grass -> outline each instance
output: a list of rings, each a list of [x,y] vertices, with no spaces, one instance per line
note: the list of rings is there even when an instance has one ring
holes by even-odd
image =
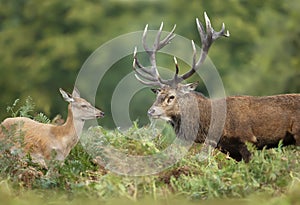
[[[0,197],[2,204],[39,204],[43,203],[50,204],[97,204],[101,203],[112,204],[130,204],[134,203],[139,204],[180,204],[184,203],[193,204],[248,204],[252,203],[271,204],[300,204],[300,148],[294,146],[284,147],[280,146],[275,149],[257,151],[251,145],[247,145],[253,154],[252,160],[247,165],[243,162],[238,163],[217,150],[213,150],[212,157],[205,160],[199,160],[199,153],[202,145],[195,144],[190,148],[188,154],[172,166],[154,175],[142,176],[129,176],[119,175],[111,171],[109,165],[113,159],[115,149],[127,155],[151,155],[159,153],[173,142],[174,136],[167,126],[162,133],[155,133],[155,138],[148,138],[153,135],[152,127],[139,128],[136,122],[132,128],[123,133],[117,130],[107,130],[101,127],[92,127],[83,135],[83,139],[71,152],[63,164],[51,160],[49,169],[45,169],[31,162],[30,156],[20,159],[16,153],[7,152],[7,144],[4,140],[0,142]],[[30,113],[34,110],[31,102],[26,101],[24,105],[18,107],[18,102],[8,109],[14,116],[23,115],[34,118]],[[50,122],[46,116],[40,114],[39,121]],[[29,104],[32,107],[26,108]],[[121,162],[119,166],[123,166]]]

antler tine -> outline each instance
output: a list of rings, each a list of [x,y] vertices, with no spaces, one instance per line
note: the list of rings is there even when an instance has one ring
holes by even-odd
[[[145,26],[142,38],[142,43],[145,51],[148,52],[149,52],[149,49],[146,43],[146,39],[148,27],[148,24],[145,25],[147,26]]]
[[[150,57],[152,66],[154,68],[156,68],[156,58],[156,52],[161,49],[165,46],[170,43],[170,42],[175,36],[174,32],[176,27],[176,25],[174,25],[174,26],[170,33],[162,40],[160,40],[162,31],[164,25],[163,22],[162,22],[159,29],[158,33],[157,33],[153,47],[153,50]],[[159,80],[163,81],[160,77]],[[156,69],[157,73],[158,75],[158,73],[157,69]],[[166,83],[165,81],[164,83]]]
[[[175,72],[175,76],[178,76],[179,70],[177,59],[175,56],[173,57],[174,61],[176,70]]]
[[[140,82],[145,85],[156,86],[162,87],[163,85],[158,81],[148,81],[150,82],[146,81],[145,81],[139,78],[137,74],[135,74],[136,79]]]
[[[217,39],[223,36],[228,37],[230,36],[228,29],[225,33],[225,24],[223,23],[220,31],[216,32],[211,25],[210,19],[209,18],[206,13],[207,12],[204,12],[204,16],[206,25],[206,33],[203,26],[201,22],[197,19],[196,20],[197,28],[200,35],[202,46],[201,50],[201,54],[199,59],[196,63],[196,50],[194,42],[192,40],[193,54],[193,61],[191,69],[186,73],[182,75],[177,79],[179,79],[177,83],[178,83],[188,78],[196,72],[196,71],[204,62],[208,53],[208,51],[213,42]]]
[[[158,32],[157,33],[153,47],[153,52],[155,52],[159,50],[160,43],[160,39],[163,27],[163,26],[164,25],[162,21]]]
[[[225,33],[225,25],[226,24],[222,23],[222,29],[218,32],[216,32],[214,33],[212,38],[214,39],[212,40],[215,40],[220,37],[222,36],[229,37],[230,35],[229,31],[227,29]]]
[[[196,48],[193,40],[190,42],[192,42],[193,56],[193,63],[192,61],[193,68],[196,64]]]
[[[193,70],[194,71],[196,67],[197,63],[196,65],[196,53],[197,53],[195,44],[193,40],[190,42],[192,43],[193,57],[192,62],[192,66],[191,70]],[[178,78],[177,76],[177,80],[174,81],[178,81],[176,82],[179,83],[185,79],[186,79],[191,76],[194,72],[189,72],[185,74]]]
[[[149,56],[151,65],[152,65],[151,68],[151,72],[155,73],[157,80],[161,81],[160,76],[157,69],[156,60],[156,53],[159,49],[160,45],[160,37],[162,32],[163,26],[163,22],[162,22],[156,36],[153,47],[151,51],[147,51],[147,52]]]
[[[206,12],[204,12],[204,15],[206,27],[206,35],[207,35],[205,40],[207,39],[211,39],[214,32],[214,30],[211,25],[211,23],[209,17],[208,17]],[[199,21],[199,20],[197,21],[201,24]]]
[[[159,45],[158,50],[162,48],[171,42],[171,41],[176,35],[175,36],[174,32],[176,28],[176,24],[175,24],[172,29],[170,33],[161,41],[160,41]]]
[[[135,69],[136,74],[144,78],[145,79],[146,79],[150,81],[156,81],[157,79],[156,78],[152,76],[147,73],[146,74],[138,69]]]
[[[179,68],[177,60],[177,59],[174,55],[174,61],[176,70],[175,73],[174,78],[175,82],[176,82],[178,78]]]
[[[174,31],[176,27],[176,25],[175,24],[171,32],[162,40],[160,40],[162,31],[163,29],[163,21],[160,26],[159,30],[157,34],[152,48],[151,49],[147,46],[146,41],[147,34],[148,30],[148,23],[145,27],[142,38],[142,43],[145,50],[149,57],[150,62],[152,67],[147,69],[147,68],[140,64],[140,63],[137,58],[137,48],[135,48],[134,53],[133,68],[136,73],[136,78],[142,83],[146,85],[157,85],[161,87],[165,85],[170,85],[171,81],[169,80],[162,80],[157,69],[156,60],[156,54],[158,50],[159,50],[168,44],[175,36]],[[141,77],[144,79],[150,81],[145,81],[140,78]]]
[[[152,72],[149,72],[151,71],[140,64],[137,58],[137,47],[135,47],[134,52],[134,56],[133,54],[134,59],[133,64],[133,68],[136,72],[137,69],[136,66],[144,72],[150,75],[152,75]]]
[[[133,68],[136,73],[135,75],[140,82],[145,83],[146,81],[141,80],[138,76],[140,76],[147,80],[152,81],[157,81],[157,80],[154,76],[153,78],[153,73],[151,71],[140,64],[137,58],[137,47],[135,47],[134,52]],[[147,86],[148,85],[150,85],[150,82],[147,82]],[[137,65],[139,69],[136,68]],[[156,83],[152,85],[157,85]]]
[[[161,49],[165,46],[171,42],[171,41],[175,36],[174,32],[176,28],[176,23],[173,27],[171,31],[163,40],[160,40],[161,35],[163,27],[163,22],[162,22],[159,30],[156,37],[155,43],[153,49],[154,50],[151,57],[152,57],[152,61],[153,61],[152,65],[155,65],[155,66],[152,67],[155,67],[156,69],[155,69],[158,75],[158,78],[157,78],[160,82],[161,84],[170,85],[173,83],[169,80],[165,80],[161,78],[160,77],[157,69],[156,66],[156,56],[155,55],[157,51]]]

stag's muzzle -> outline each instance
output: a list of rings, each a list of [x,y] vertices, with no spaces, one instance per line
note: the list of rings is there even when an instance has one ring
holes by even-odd
[[[151,116],[155,113],[155,109],[154,108],[150,108],[147,113],[150,117]]]
[[[165,116],[165,112],[161,107],[157,106],[152,106],[148,111],[147,113],[149,117],[155,118],[159,118],[163,116]]]

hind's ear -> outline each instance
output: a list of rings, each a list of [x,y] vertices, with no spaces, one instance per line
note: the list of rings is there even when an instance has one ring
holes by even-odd
[[[59,90],[61,94],[65,101],[70,102],[68,103],[74,102],[74,100],[71,94],[70,94],[66,92],[61,88]]]
[[[80,93],[78,89],[75,87],[74,88],[74,89],[72,93],[72,97],[76,97],[79,98],[80,97]]]
[[[151,88],[151,91],[155,93],[156,94],[158,94],[161,90],[162,89],[156,88]]]

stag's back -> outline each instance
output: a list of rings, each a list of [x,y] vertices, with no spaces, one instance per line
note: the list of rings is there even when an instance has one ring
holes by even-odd
[[[279,95],[262,97],[243,96],[227,97],[227,112],[226,123],[224,131],[224,136],[236,136],[240,137],[245,141],[249,141],[255,143],[258,147],[262,147],[266,144],[277,144],[280,139],[284,139],[288,134],[295,135],[299,128],[300,133],[300,94],[287,94],[283,95]]]

